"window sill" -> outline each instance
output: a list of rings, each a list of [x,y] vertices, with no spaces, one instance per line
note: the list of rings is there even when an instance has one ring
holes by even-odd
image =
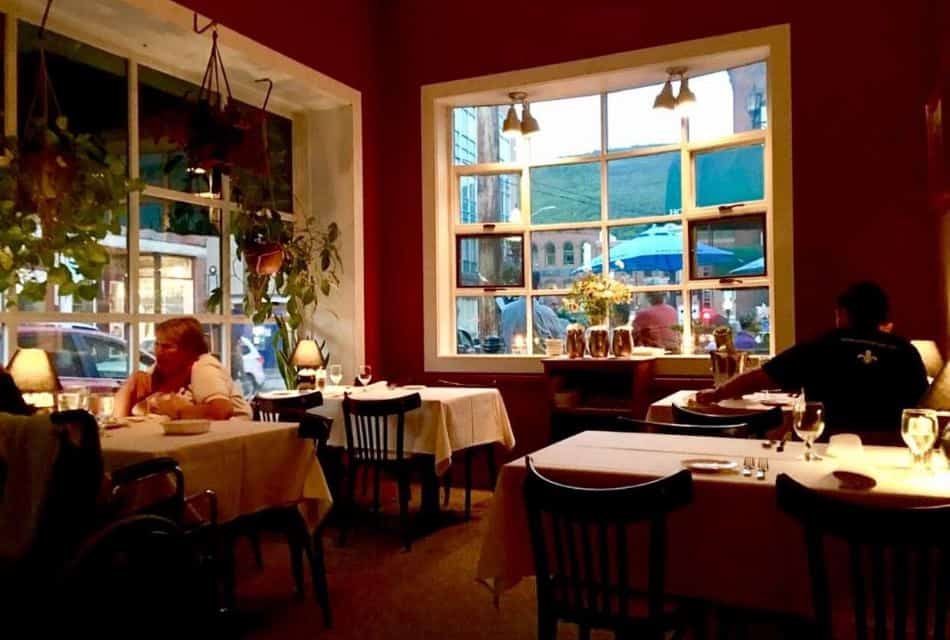
[[[532,373],[539,374],[543,373],[542,360],[545,356],[513,356],[509,354],[489,355],[455,355],[437,356],[426,361],[426,372],[479,373],[492,373],[496,374],[509,373],[528,374]],[[655,372],[656,376],[711,376],[710,361],[708,355],[693,355],[666,355],[657,357]],[[753,356],[758,361],[770,357],[765,354]]]

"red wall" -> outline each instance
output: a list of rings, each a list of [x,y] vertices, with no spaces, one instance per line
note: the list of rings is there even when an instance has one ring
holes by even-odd
[[[381,306],[388,311],[383,352],[388,373],[413,377],[423,370],[420,139],[420,87],[424,84],[588,57],[786,22],[791,23],[796,323],[798,337],[811,336],[830,326],[835,293],[857,278],[874,278],[891,292],[898,331],[917,337],[937,333],[935,298],[938,282],[935,227],[925,205],[925,144],[922,107],[926,83],[922,68],[926,53],[922,41],[926,0],[908,0],[897,13],[891,1],[825,3],[737,1],[725,4],[694,0],[647,2],[631,8],[589,1],[566,11],[508,2],[477,3],[399,2],[388,5],[386,23],[401,35],[398,51],[389,52],[385,87],[387,120],[398,125],[384,128],[381,147],[399,151],[399,158],[382,177],[381,188],[389,209],[384,221],[383,262],[388,268]],[[500,15],[530,15],[529,28],[503,28]]]
[[[835,294],[850,281],[868,278],[881,282],[891,294],[898,331],[913,337],[936,337],[940,323],[937,299],[939,283],[936,224],[926,205],[926,157],[922,107],[927,86],[926,8],[933,0],[823,2],[739,0],[724,4],[701,0],[575,3],[565,7],[522,0],[486,0],[476,3],[412,0],[298,3],[291,0],[270,0],[265,13],[259,5],[228,0],[184,0],[185,4],[364,92],[367,359],[391,379],[434,380],[440,376],[423,372],[423,332],[420,87],[425,84],[572,60],[781,23],[791,23],[796,333],[802,339],[830,326]],[[496,375],[468,379],[499,382],[523,445],[536,445],[546,418],[538,409],[544,388],[537,377]]]

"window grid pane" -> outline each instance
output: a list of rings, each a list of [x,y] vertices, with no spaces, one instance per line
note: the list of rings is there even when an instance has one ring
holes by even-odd
[[[611,324],[633,323],[638,314],[649,320],[653,300],[660,299],[670,322],[643,330],[639,345],[664,347],[668,353],[702,353],[709,342],[703,342],[703,318],[716,308],[720,320],[724,308],[741,347],[762,354],[770,352],[769,286],[763,286],[766,237],[765,212],[718,221],[691,218],[697,208],[763,201],[765,196],[764,143],[750,143],[748,137],[710,151],[687,152],[689,142],[767,128],[765,62],[706,76],[690,84],[700,86],[736,82],[732,90],[719,96],[719,103],[732,99],[734,123],[728,124],[728,110],[686,120],[672,129],[625,131],[621,116],[610,111],[624,105],[646,112],[644,90],[606,94],[607,112],[605,151],[592,158],[601,162],[533,165],[558,154],[530,158],[522,179],[530,198],[525,230],[531,233],[532,286],[527,289],[533,308],[534,336],[526,336],[535,355],[543,354],[543,339],[557,334],[537,318],[550,312],[564,326],[574,319],[564,310],[563,297],[577,271],[606,270],[633,288],[634,301],[611,310]],[[618,158],[605,154],[646,149],[662,144],[679,146],[679,151],[641,154]],[[459,339],[457,353],[484,353],[476,338]],[[736,279],[732,289],[703,287],[702,278]],[[511,337],[500,335],[488,352],[509,353]],[[627,270],[626,257],[634,267],[648,260],[666,259],[663,267]],[[584,251],[573,233],[599,236]],[[500,310],[508,300],[521,299],[520,313],[528,316],[520,294],[513,298],[495,297]],[[663,216],[669,223],[616,224]],[[562,228],[580,222],[601,222],[596,226],[573,230]],[[605,226],[610,244],[601,255],[600,236]],[[479,299],[457,292],[458,306]],[[471,333],[460,324],[462,316],[456,313],[459,333]],[[691,333],[693,345],[685,346],[685,332]],[[670,235],[658,246],[654,236]],[[684,242],[682,234],[684,225],[691,232]],[[641,248],[630,242],[641,235]],[[684,267],[684,256],[691,256],[690,266]],[[614,268],[615,258],[625,266]],[[676,287],[658,291],[664,284]],[[546,295],[529,295],[542,289]],[[753,279],[742,285],[740,278]]]

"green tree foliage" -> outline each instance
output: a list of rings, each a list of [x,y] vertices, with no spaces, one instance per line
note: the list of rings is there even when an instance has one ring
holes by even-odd
[[[7,307],[17,306],[18,301],[42,301],[49,285],[58,285],[60,295],[71,295],[86,300],[96,299],[99,289],[99,281],[109,261],[109,252],[101,243],[108,233],[120,234],[123,221],[127,218],[127,196],[130,191],[142,189],[142,182],[128,178],[125,165],[93,142],[90,135],[70,132],[66,118],[61,116],[48,126],[38,122],[23,140],[6,138],[4,159],[0,165],[0,291],[5,291]]]

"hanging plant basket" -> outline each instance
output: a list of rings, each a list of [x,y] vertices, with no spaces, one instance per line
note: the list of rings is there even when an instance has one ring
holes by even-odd
[[[244,251],[245,264],[249,270],[255,274],[269,276],[276,274],[280,269],[283,263],[284,255],[284,251],[282,245],[277,242],[254,242],[245,246]]]
[[[212,33],[212,48],[194,108],[189,120],[186,150],[190,167],[201,168],[209,172],[217,170],[227,173],[236,161],[236,155],[241,147],[250,123],[244,119],[232,96],[228,77],[218,47],[216,28]],[[222,90],[226,93],[227,101],[224,100]]]
[[[56,286],[58,295],[91,300],[101,294],[101,276],[112,258],[103,241],[109,234],[122,234],[122,214],[130,191],[142,189],[142,181],[128,179],[124,161],[112,156],[88,134],[72,132],[58,102],[47,67],[44,34],[51,1],[49,0],[39,29],[36,83],[23,129],[18,137],[6,138],[4,146],[4,161],[0,166],[0,289],[5,295],[6,307],[14,307],[21,301],[44,301],[49,285]]]

